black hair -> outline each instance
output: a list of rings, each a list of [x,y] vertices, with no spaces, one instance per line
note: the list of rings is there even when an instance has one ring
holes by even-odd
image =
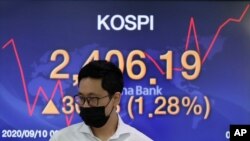
[[[121,70],[114,64],[105,60],[95,60],[97,61],[92,61],[86,65],[82,68],[81,69],[78,75],[78,87],[80,82],[83,78],[88,78],[88,77],[97,79],[101,79],[102,83],[101,81],[102,88],[108,92],[110,97],[114,95],[115,92],[122,92],[124,84],[123,80],[123,76]]]

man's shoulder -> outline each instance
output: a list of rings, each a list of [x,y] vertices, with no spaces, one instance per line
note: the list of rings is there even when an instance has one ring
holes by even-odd
[[[56,132],[53,136],[51,140],[53,141],[55,140],[59,140],[63,138],[70,138],[74,136],[79,132],[79,128],[84,125],[81,123],[76,123],[78,124],[74,124],[70,126],[64,128]]]
[[[125,125],[127,129],[130,133],[131,138],[145,141],[152,141],[152,139],[151,139],[140,131],[133,127],[127,124]]]
[[[75,124],[74,124],[70,126],[64,128],[58,131],[57,133],[67,133],[76,132],[82,125],[83,127],[83,123],[77,123]]]

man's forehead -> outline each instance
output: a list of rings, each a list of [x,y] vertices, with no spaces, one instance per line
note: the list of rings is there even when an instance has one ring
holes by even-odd
[[[101,79],[86,78],[85,78],[81,80],[79,84],[79,89],[103,89],[101,83]]]
[[[103,96],[108,94],[106,90],[103,89],[101,83],[101,79],[95,79],[91,78],[87,77],[89,78],[85,78],[80,81],[79,88],[79,92],[81,95],[88,96]]]
[[[94,96],[92,97],[96,96],[100,96],[101,94],[91,92],[89,93],[80,92],[77,94],[84,96]]]
[[[82,79],[81,78],[80,83],[82,82],[95,83],[101,83],[102,81],[102,79],[93,78],[89,77],[87,77]]]

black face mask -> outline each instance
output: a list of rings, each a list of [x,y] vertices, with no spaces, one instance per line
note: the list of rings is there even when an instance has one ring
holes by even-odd
[[[112,111],[113,111],[113,107],[112,109],[108,116],[105,115],[105,108],[107,107],[103,106],[99,106],[101,107],[80,107],[80,114],[79,114],[82,119],[85,123],[87,125],[91,127],[99,128],[103,126],[107,123],[108,120]],[[109,104],[108,102],[107,106]]]

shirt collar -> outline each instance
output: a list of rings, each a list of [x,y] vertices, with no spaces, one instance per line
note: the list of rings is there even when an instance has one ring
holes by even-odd
[[[110,139],[113,139],[118,138],[123,135],[130,135],[130,131],[131,132],[128,128],[128,125],[125,124],[119,114],[118,115],[118,124],[116,132],[114,134]]]
[[[93,137],[95,137],[90,127],[88,126],[83,122],[82,121],[81,125],[78,130],[79,132],[90,135]]]
[[[118,138],[123,135],[130,135],[130,131],[131,132],[128,128],[128,125],[125,124],[119,114],[118,115],[118,124],[116,132],[111,137],[110,139],[113,139]],[[82,123],[78,130],[79,132],[87,134],[93,136],[91,137],[95,137],[90,127],[88,126],[83,122]]]

